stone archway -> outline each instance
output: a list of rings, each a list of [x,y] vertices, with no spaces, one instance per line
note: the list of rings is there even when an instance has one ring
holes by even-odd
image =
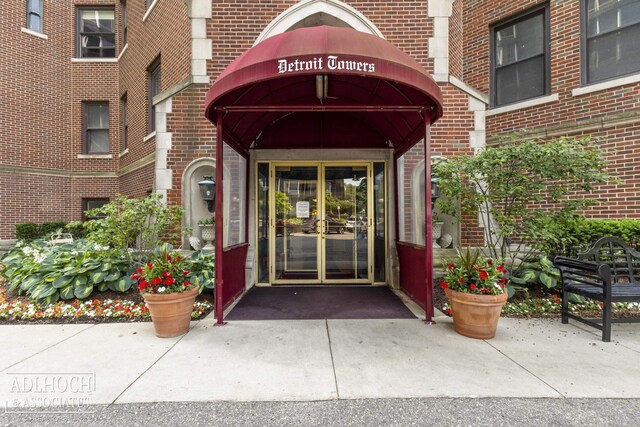
[[[265,28],[255,41],[254,46],[264,40],[273,36],[296,28],[319,25],[339,26],[350,27],[356,30],[383,38],[382,32],[368,19],[361,13],[351,6],[339,0],[303,0],[294,5],[280,14],[268,25]]]
[[[200,238],[200,232],[198,222],[201,219],[212,215],[208,212],[206,203],[201,199],[198,183],[205,175],[215,177],[216,171],[215,160],[211,158],[200,158],[190,163],[185,170],[182,177],[182,200],[184,212],[183,215],[183,224],[188,227],[192,228],[191,235]],[[189,236],[183,236],[183,248],[190,249]]]

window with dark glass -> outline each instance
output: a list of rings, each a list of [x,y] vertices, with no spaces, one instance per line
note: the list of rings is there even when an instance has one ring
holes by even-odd
[[[114,21],[115,13],[113,8],[107,9],[103,8],[97,9],[89,9],[79,8],[77,15],[77,36],[78,56],[84,58],[106,58],[115,57],[115,34]]]
[[[161,73],[160,58],[157,58],[148,69],[149,88],[148,99],[148,128],[149,132],[153,132],[156,128],[155,117],[155,106],[153,103],[153,98],[160,93],[161,89]]]
[[[127,96],[126,92],[121,98],[121,150],[124,151],[128,148],[128,111]]]
[[[127,43],[128,28],[127,25],[127,5],[126,0],[122,0],[120,1],[121,5],[121,16],[120,23],[121,27],[120,28],[122,40],[122,46],[125,46]]]
[[[583,0],[583,8],[586,12],[586,20],[583,12],[583,26],[587,27],[583,30],[583,83],[592,83],[630,74],[640,72],[640,0]]]
[[[491,85],[491,100],[492,106],[501,106],[545,95],[550,93],[548,4],[491,27],[492,50]]]
[[[109,198],[82,198],[83,208],[83,220],[88,220],[104,218],[107,216],[102,214],[93,216],[87,217],[86,212],[103,206],[109,202]]]
[[[85,154],[109,154],[109,114],[107,102],[83,102],[83,109],[84,148]]]
[[[43,0],[27,0],[27,28],[34,31],[41,33],[43,32]]]

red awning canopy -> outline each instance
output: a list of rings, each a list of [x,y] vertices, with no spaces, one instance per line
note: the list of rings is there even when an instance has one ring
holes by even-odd
[[[320,26],[294,30],[267,39],[247,51],[230,64],[215,81],[207,94],[205,116],[214,123],[218,114],[223,113],[225,136],[243,148],[368,148],[412,145],[424,136],[424,114],[433,122],[442,115],[441,94],[440,89],[427,72],[418,62],[382,38],[345,28]]]

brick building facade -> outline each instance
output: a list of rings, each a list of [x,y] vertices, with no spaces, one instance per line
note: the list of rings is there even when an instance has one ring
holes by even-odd
[[[212,82],[228,64],[258,42],[290,29],[321,24],[350,27],[382,37],[419,62],[437,81],[443,93],[444,116],[432,127],[432,155],[445,157],[480,149],[500,135],[522,130],[533,136],[597,135],[609,151],[611,171],[625,182],[619,187],[602,186],[595,195],[605,200],[587,213],[595,217],[640,217],[640,180],[636,173],[640,160],[640,69],[634,61],[619,60],[621,65],[607,65],[607,46],[615,46],[624,56],[637,54],[638,47],[626,40],[638,33],[638,1],[616,2],[585,0],[493,0],[416,0],[390,1],[286,0],[270,1],[154,0],[12,0],[4,3],[0,21],[0,36],[5,43],[0,55],[2,98],[0,124],[0,240],[15,237],[15,223],[81,219],[88,200],[111,198],[118,192],[135,197],[155,191],[165,194],[169,202],[184,205],[187,224],[197,227],[197,219],[204,215],[196,184],[203,174],[214,175],[215,129],[203,116],[204,99]],[[418,146],[404,158],[406,184],[400,192],[407,240],[417,240],[414,222],[416,182],[412,180],[423,156]],[[472,218],[462,229],[449,223],[447,232],[459,236],[462,243],[481,243],[483,232]],[[513,50],[531,51],[531,64],[541,64],[542,76],[525,76],[527,61],[513,56]],[[521,24],[534,29],[532,40],[522,40]],[[521,75],[537,82],[530,87],[519,86]],[[500,85],[509,99],[502,103]],[[615,12],[626,20],[607,18]]]

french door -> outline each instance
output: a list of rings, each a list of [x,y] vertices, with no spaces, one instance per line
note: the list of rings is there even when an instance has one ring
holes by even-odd
[[[373,283],[372,230],[372,219],[370,213],[373,206],[373,187],[367,184],[372,181],[372,163],[301,163],[289,164],[273,163],[271,167],[270,192],[270,283],[276,284],[295,283]]]

